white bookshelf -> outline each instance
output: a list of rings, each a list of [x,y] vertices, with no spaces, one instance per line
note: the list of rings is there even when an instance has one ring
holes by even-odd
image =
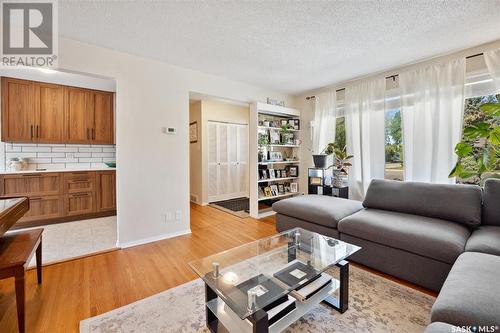
[[[289,183],[295,183],[300,184],[300,179],[304,171],[299,168],[299,172],[297,176],[293,176],[265,179],[259,179],[259,168],[276,169],[281,170],[294,165],[296,166],[300,164],[299,159],[301,146],[297,144],[284,144],[270,143],[263,145],[259,145],[259,133],[281,132],[281,128],[277,126],[263,126],[262,121],[267,120],[273,121],[282,120],[299,119],[301,128],[288,130],[294,135],[294,140],[301,139],[301,130],[304,125],[300,119],[300,111],[296,109],[263,103],[257,102],[251,105],[249,128],[249,145],[250,149],[249,153],[250,181],[250,215],[255,218],[262,218],[273,214],[272,210],[268,205],[277,200],[287,198],[301,194],[301,190],[299,187],[297,192],[287,192],[272,196],[259,196],[259,187]],[[265,160],[259,161],[258,155],[259,149],[267,151],[282,152],[284,160]],[[291,160],[284,159],[295,157]]]

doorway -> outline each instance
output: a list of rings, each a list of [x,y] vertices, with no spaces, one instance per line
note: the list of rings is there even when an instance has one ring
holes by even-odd
[[[206,96],[195,95],[196,97],[191,96],[190,104],[190,198],[192,203],[199,206],[211,206],[236,216],[244,218],[249,216],[249,168],[248,164],[249,154],[248,128],[250,108],[248,104]]]

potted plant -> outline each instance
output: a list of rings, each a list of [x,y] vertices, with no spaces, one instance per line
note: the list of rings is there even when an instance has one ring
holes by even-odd
[[[500,95],[496,95],[497,103],[487,103],[480,105],[479,109],[494,120],[490,123],[482,120],[474,122],[473,124],[465,128],[463,133],[464,139],[455,146],[455,152],[458,156],[458,160],[455,166],[450,172],[449,177],[457,177],[466,181],[471,179],[479,180],[482,184],[486,178],[500,178],[500,128],[499,124],[500,116]]]
[[[289,123],[282,125],[280,129],[281,139],[282,143],[286,145],[293,145],[294,141],[294,135],[291,130],[293,128]]]
[[[327,160],[328,156],[333,154],[334,152],[335,147],[334,143],[328,143],[324,149],[318,154],[314,154],[312,155],[314,164],[316,168],[327,168]]]
[[[265,160],[265,154],[267,147],[269,144],[269,135],[266,133],[259,133],[258,136],[258,161],[261,162],[264,160]]]
[[[341,148],[335,147],[333,152],[335,157],[335,161],[333,165],[334,169],[334,174],[333,185],[336,187],[342,187],[346,181],[348,174],[348,168],[353,165],[349,162],[353,157],[353,155],[349,155],[346,150],[346,147]]]

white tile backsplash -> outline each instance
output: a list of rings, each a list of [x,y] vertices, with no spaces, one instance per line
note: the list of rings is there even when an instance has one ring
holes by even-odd
[[[72,144],[29,144],[7,143],[0,143],[5,145],[4,156],[5,166],[5,170],[9,170],[9,162],[11,158],[28,158],[28,169],[33,170],[41,168],[50,169],[81,168],[103,167],[105,162],[111,162],[116,160],[116,147],[113,145],[94,145]]]

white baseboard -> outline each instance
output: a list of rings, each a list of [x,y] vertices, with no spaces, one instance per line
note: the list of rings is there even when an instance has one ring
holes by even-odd
[[[140,245],[171,238],[188,234],[192,233],[190,229],[186,229],[180,231],[164,234],[159,235],[141,239],[129,242],[121,243],[122,242],[117,242],[117,247],[122,248],[127,248]]]

